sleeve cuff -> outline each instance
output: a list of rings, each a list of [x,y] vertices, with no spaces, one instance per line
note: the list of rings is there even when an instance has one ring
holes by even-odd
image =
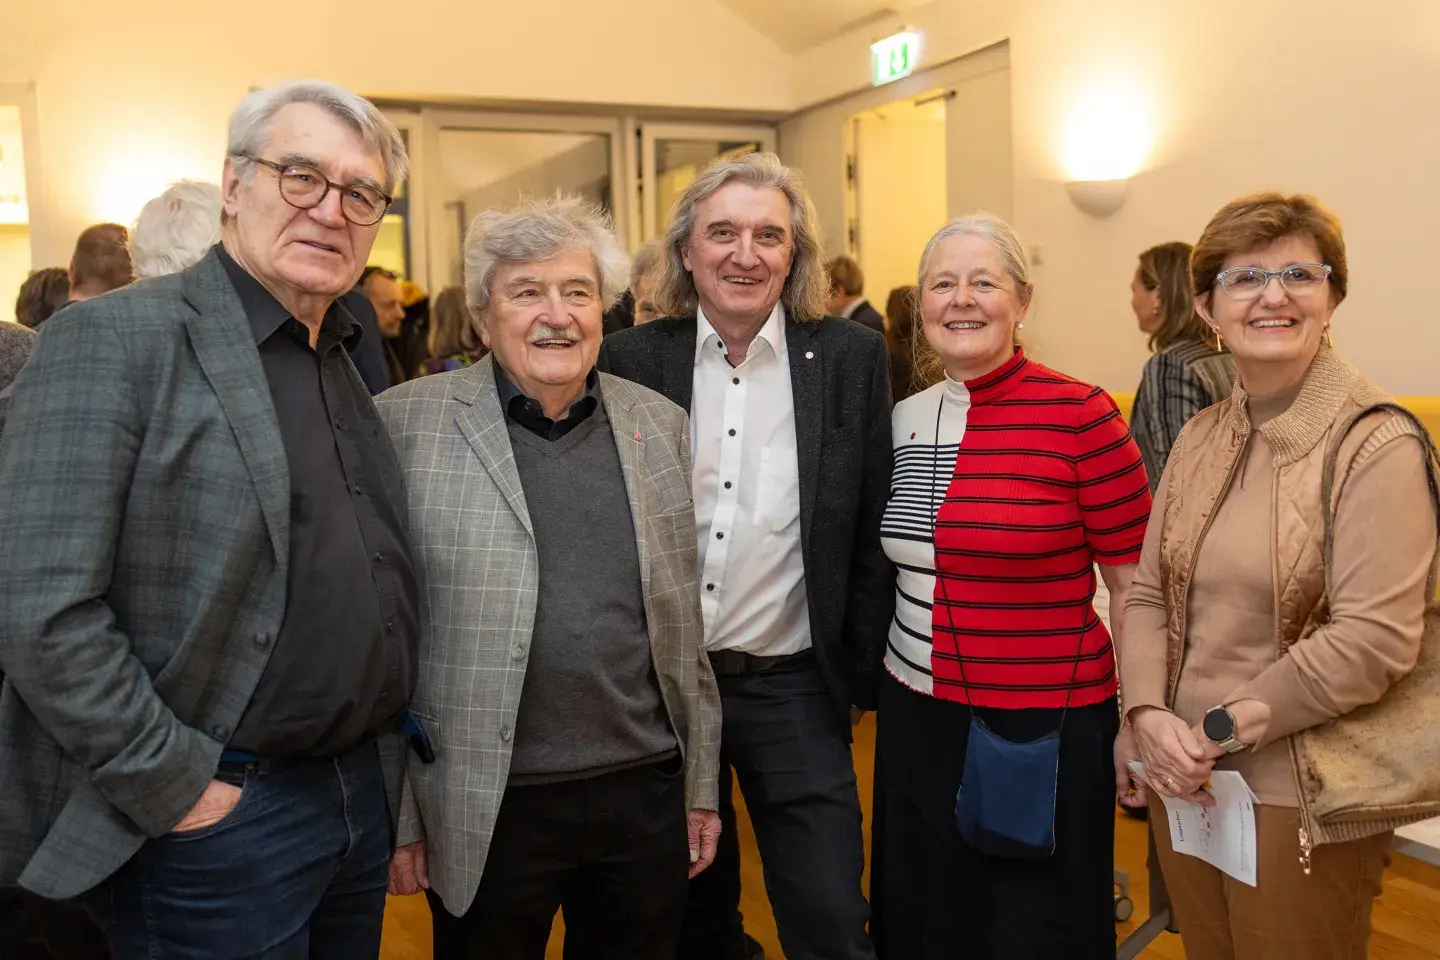
[[[1271,714],[1265,733],[1252,747],[1258,749],[1329,719],[1328,715],[1304,693],[1297,666],[1292,658],[1287,656],[1281,658],[1253,679],[1232,692],[1224,701],[1227,706],[1240,700],[1251,699],[1265,703],[1270,708]]]

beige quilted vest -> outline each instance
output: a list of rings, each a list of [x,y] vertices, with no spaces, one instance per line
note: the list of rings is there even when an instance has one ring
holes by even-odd
[[[1274,452],[1273,516],[1276,632],[1280,654],[1316,628],[1324,593],[1321,492],[1323,464],[1336,427],[1362,408],[1386,400],[1385,394],[1322,345],[1290,410],[1259,428]],[[1215,510],[1230,486],[1252,431],[1244,391],[1238,384],[1231,398],[1198,414],[1182,432],[1169,457],[1170,486],[1162,530],[1160,557],[1161,586],[1168,614],[1167,635],[1168,701],[1173,703],[1187,632],[1187,601],[1195,560]],[[1376,834],[1427,815],[1428,809],[1400,808],[1365,801],[1378,772],[1356,764],[1364,752],[1344,749],[1346,733],[1336,736],[1334,721],[1288,738],[1301,804],[1300,857],[1308,873],[1310,852],[1317,845]],[[1342,443],[1333,487],[1337,501],[1349,472],[1388,441],[1417,430],[1406,418],[1378,414],[1361,421]],[[1434,753],[1420,742],[1433,743],[1440,735],[1430,726],[1412,731],[1386,731],[1388,737],[1414,735],[1417,758]],[[1400,771],[1400,778],[1410,783],[1430,775],[1423,771]]]

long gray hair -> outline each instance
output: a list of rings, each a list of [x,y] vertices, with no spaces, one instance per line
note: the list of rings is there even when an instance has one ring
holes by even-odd
[[[752,153],[733,159],[718,160],[704,170],[677,201],[663,241],[665,262],[658,298],[667,309],[681,315],[694,313],[700,301],[693,277],[683,264],[682,252],[691,242],[699,205],[730,182],[740,182],[756,188],[780,189],[790,204],[793,247],[791,268],[780,297],[790,318],[801,322],[825,315],[829,289],[818,217],[800,173],[784,165],[773,153]]]

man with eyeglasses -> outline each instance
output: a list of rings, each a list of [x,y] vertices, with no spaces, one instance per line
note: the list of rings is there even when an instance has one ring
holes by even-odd
[[[400,728],[416,672],[418,591],[398,461],[346,350],[357,334],[352,316],[336,299],[354,286],[408,162],[399,134],[371,103],[329,83],[294,81],[246,96],[232,115],[224,173],[221,241],[195,267],[71,307],[53,319],[15,389],[0,466],[0,647],[0,885],[16,883],[47,898],[81,900],[106,930],[116,959],[245,956],[358,958],[378,955],[403,749]]]

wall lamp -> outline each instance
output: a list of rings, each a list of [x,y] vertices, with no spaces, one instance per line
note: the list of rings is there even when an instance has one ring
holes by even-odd
[[[1148,112],[1129,90],[1117,89],[1097,92],[1078,102],[1068,116],[1062,139],[1062,155],[1068,195],[1078,209],[1097,218],[1108,217],[1120,209],[1126,200],[1130,178],[1140,170],[1151,147],[1153,138]]]

